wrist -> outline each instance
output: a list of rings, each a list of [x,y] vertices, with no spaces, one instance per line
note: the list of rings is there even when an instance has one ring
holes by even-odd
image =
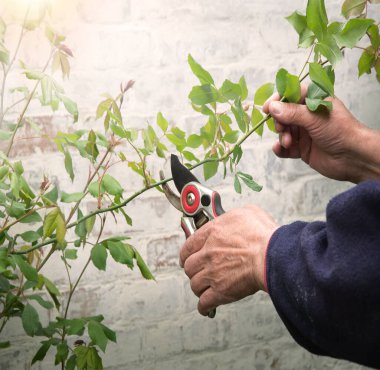
[[[263,240],[260,248],[256,257],[256,262],[254,270],[254,279],[258,289],[268,293],[267,285],[266,270],[266,261],[267,251],[272,237],[275,232],[278,228],[277,224],[275,227],[271,228],[270,232],[268,232],[266,236]]]
[[[367,180],[376,179],[380,179],[380,157],[379,152],[380,132],[369,128],[361,124],[357,126],[355,134],[351,135],[351,140],[349,150],[349,160],[351,163],[350,168],[350,172],[348,175],[348,180],[354,183],[359,183]]]

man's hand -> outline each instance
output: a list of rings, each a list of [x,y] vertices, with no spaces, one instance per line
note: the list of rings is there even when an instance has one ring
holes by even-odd
[[[333,110],[330,114],[326,111],[317,113],[310,112],[305,105],[300,104],[280,103],[278,95],[275,95],[264,104],[264,111],[271,114],[276,122],[276,128],[279,133],[279,141],[274,144],[273,151],[280,158],[300,158],[314,169],[323,175],[338,180],[352,181],[356,183],[369,179],[380,178],[380,161],[378,151],[379,133],[364,126],[351,114],[340,100],[336,98],[332,99]],[[303,88],[303,100],[307,89]]]
[[[222,215],[203,226],[194,234],[188,238],[180,252],[180,263],[190,280],[192,290],[199,298],[198,310],[202,315],[207,316],[208,312],[220,305],[233,302],[255,293],[259,290],[265,290],[265,255],[267,246],[272,235],[278,226],[268,214],[256,206],[245,206],[245,207],[233,210]]]

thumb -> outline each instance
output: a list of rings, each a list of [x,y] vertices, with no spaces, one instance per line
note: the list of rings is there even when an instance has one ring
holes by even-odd
[[[269,105],[269,112],[275,120],[284,125],[293,125],[305,128],[306,130],[313,128],[318,122],[318,116],[310,112],[305,105],[296,104],[290,103],[285,103],[276,101],[272,101]]]

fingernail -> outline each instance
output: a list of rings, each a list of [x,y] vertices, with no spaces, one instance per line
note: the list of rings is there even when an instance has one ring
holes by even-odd
[[[282,103],[280,102],[272,102],[270,105],[270,110],[272,114],[279,115],[282,113]]]

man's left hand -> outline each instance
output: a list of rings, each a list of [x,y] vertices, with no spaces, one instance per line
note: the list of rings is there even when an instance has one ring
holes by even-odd
[[[230,211],[209,222],[187,239],[180,252],[180,263],[190,280],[192,290],[199,298],[198,309],[201,314],[205,316],[213,309],[220,305],[233,302],[255,293],[259,290],[265,290],[265,260],[266,248],[273,233],[278,227],[272,218],[264,211],[258,207],[250,205]]]

